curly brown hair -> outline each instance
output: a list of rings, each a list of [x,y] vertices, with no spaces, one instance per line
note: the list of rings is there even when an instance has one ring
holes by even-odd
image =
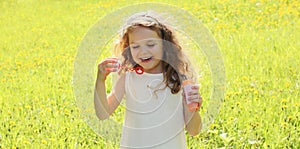
[[[140,66],[133,60],[129,44],[129,39],[128,34],[132,31],[137,27],[145,27],[152,30],[156,32],[161,39],[163,39],[163,48],[162,67],[164,80],[163,81],[171,90],[172,94],[175,94],[179,92],[182,86],[182,80],[189,79],[194,80],[194,72],[191,66],[190,62],[187,57],[184,53],[179,43],[170,27],[163,24],[155,17],[148,12],[140,12],[142,13],[137,13],[132,16],[128,19],[126,24],[122,27],[120,35],[120,41],[116,45],[116,50],[121,52],[124,59],[122,61],[122,68],[120,72],[124,72],[128,71],[128,68],[134,68]]]

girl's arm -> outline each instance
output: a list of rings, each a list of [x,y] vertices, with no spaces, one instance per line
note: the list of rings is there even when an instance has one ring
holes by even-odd
[[[202,122],[201,117],[198,111],[193,112],[189,112],[188,110],[188,106],[184,94],[183,95],[183,104],[184,118],[186,126],[186,129],[188,133],[192,136],[197,136],[202,128]],[[193,102],[198,102],[199,104],[199,108],[200,108],[202,103],[202,99],[199,93],[199,87],[197,86],[193,86],[193,92],[192,90],[189,94],[191,95],[189,99],[187,99]]]
[[[114,72],[117,71],[117,70],[114,64],[115,63],[114,59],[107,59],[103,61],[98,65],[98,73],[95,87],[94,96],[94,104],[97,117],[101,120],[107,119],[114,111],[119,105],[124,95],[125,91],[125,75],[121,75],[119,79],[117,81],[115,85],[109,95],[107,96],[106,92],[106,88],[105,81],[107,76],[110,72]]]
[[[183,107],[184,111],[184,118],[186,126],[186,129],[188,133],[192,136],[194,136],[198,135],[200,131],[202,128],[202,123],[200,113],[199,115],[198,111],[193,112],[189,112],[188,109],[188,107],[186,103],[185,102]]]

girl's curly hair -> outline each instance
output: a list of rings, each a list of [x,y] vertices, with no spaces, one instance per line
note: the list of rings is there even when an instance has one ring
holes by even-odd
[[[129,71],[125,68],[134,68],[140,66],[133,60],[129,45],[129,41],[128,34],[137,27],[145,27],[152,30],[156,32],[163,41],[163,49],[162,66],[164,81],[167,87],[171,89],[172,94],[175,94],[179,92],[182,86],[182,80],[187,79],[194,80],[194,72],[191,66],[190,62],[187,57],[182,50],[182,48],[179,44],[171,28],[161,23],[154,16],[151,12],[143,12],[132,15],[128,20],[126,24],[122,28],[121,30],[119,43],[116,44],[116,50],[121,52],[123,57],[122,66],[123,66],[121,72]]]

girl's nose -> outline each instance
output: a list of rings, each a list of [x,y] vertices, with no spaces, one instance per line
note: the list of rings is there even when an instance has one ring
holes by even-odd
[[[147,52],[149,48],[146,46],[142,46],[141,48],[141,52]]]

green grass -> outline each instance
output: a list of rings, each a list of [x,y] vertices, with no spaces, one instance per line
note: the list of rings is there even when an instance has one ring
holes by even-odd
[[[262,1],[245,1],[241,2],[226,0],[228,1],[202,1],[197,3],[190,1],[181,2],[161,1],[173,4],[190,12],[201,20],[211,31],[219,45],[222,52],[226,69],[226,96],[218,116],[208,130],[195,137],[187,136],[189,148],[292,148],[300,148],[300,123],[299,119],[300,91],[300,49],[300,4],[298,0]],[[117,2],[103,1],[98,2],[94,1],[85,2],[77,1],[29,1],[0,1],[0,41],[0,134],[0,148],[50,148],[117,148],[119,142],[109,143],[96,134],[83,119],[76,105],[71,82],[74,69],[73,64],[79,44],[90,27],[105,15],[126,5],[137,3],[137,1],[121,1]],[[209,98],[210,92],[203,92],[204,100]],[[209,80],[203,80],[202,84],[209,84]]]

